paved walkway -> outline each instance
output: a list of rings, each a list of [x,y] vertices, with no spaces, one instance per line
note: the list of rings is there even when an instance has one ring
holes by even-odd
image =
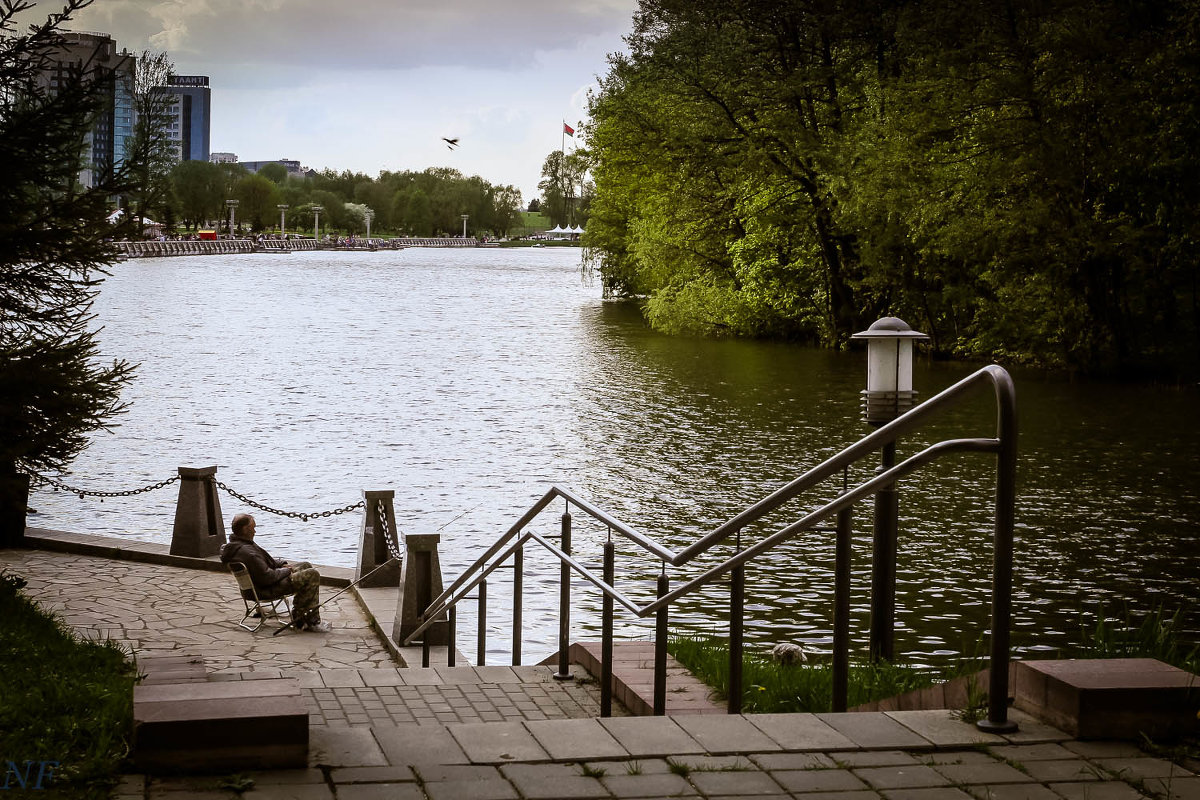
[[[985,734],[946,711],[830,714],[595,718],[597,689],[589,680],[556,682],[546,667],[397,669],[349,592],[328,607],[335,633],[271,636],[266,626],[255,635],[236,627],[240,604],[232,578],[224,574],[61,553],[0,550],[0,563],[28,579],[26,591],[83,633],[107,635],[130,645],[137,654],[201,654],[218,680],[250,680],[294,674],[306,689],[310,711],[310,768],[232,776],[165,778],[129,775],[113,796],[118,800],[183,800],[232,797],[303,800],[578,798],[762,798],[929,800],[1130,800],[1165,797],[1200,800],[1200,776],[1124,743],[1076,741],[1015,711],[1021,729],[1010,737]]]

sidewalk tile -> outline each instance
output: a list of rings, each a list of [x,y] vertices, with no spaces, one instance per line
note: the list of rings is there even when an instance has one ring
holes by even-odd
[[[390,726],[376,724],[371,729],[389,764],[393,766],[413,766],[420,770],[423,766],[449,764],[466,764],[469,760],[458,744],[445,728],[438,725],[422,725],[410,724]]]
[[[608,732],[597,719],[567,719],[557,720],[526,721],[524,725],[554,761],[583,761],[595,759],[626,758],[629,754]]]
[[[546,764],[510,764],[502,767],[501,771],[517,788],[522,797],[528,800],[566,800],[570,798],[590,799],[609,798],[611,795],[599,779],[582,775],[579,767],[574,765]]]
[[[337,800],[425,800],[426,794],[414,783],[402,784],[358,784],[339,787],[337,794]]]
[[[966,791],[978,800],[1060,800],[1053,791],[1040,784],[1027,783],[1025,784],[993,784],[973,785],[966,787]]]
[[[915,756],[896,750],[882,750],[880,751],[853,751],[831,752],[826,755],[838,766],[851,768],[908,765],[915,765],[921,763]]]
[[[704,794],[709,796],[732,795],[743,797],[765,796],[784,794],[779,784],[766,773],[755,771],[719,771],[715,772],[691,772],[687,779]]]
[[[982,744],[992,744],[1001,745],[1007,742],[1000,736],[981,731],[972,724],[963,721],[954,717],[952,711],[938,710],[930,711],[900,711],[886,712],[886,716],[890,717],[938,747],[964,747]]]
[[[405,681],[396,668],[384,668],[360,670],[360,674],[365,686],[372,687],[395,686],[405,685]]]
[[[1046,783],[1053,782],[1076,782],[1099,781],[1103,771],[1081,758],[1066,760],[1018,762],[1025,771],[1035,780]]]
[[[334,800],[334,794],[328,786],[323,784],[280,784],[260,786],[256,784],[253,789],[241,794],[240,797],[249,800]]]
[[[882,713],[873,712],[818,713],[818,718],[844,735],[862,749],[930,749],[933,745],[899,723]]]
[[[746,715],[746,719],[753,725],[766,734],[784,749],[790,751],[826,751],[855,748],[855,743],[812,714],[779,714]]]
[[[936,788],[926,788],[890,790],[883,792],[883,797],[887,800],[973,800],[972,796],[959,789],[951,787],[940,787]],[[806,796],[805,800],[812,800]]]
[[[388,764],[384,754],[372,735],[371,729],[364,727],[321,726],[317,725],[309,728],[309,764],[313,766],[344,767],[373,766],[382,766]]]
[[[337,785],[361,783],[387,783],[391,784],[412,781],[416,781],[416,777],[411,768],[407,766],[381,766],[377,767],[362,767],[338,768],[331,771],[331,781]]]
[[[462,684],[477,685],[481,682],[475,668],[470,666],[453,667],[440,666],[436,667],[431,667],[437,674],[441,680],[441,685],[455,685]]]
[[[801,770],[815,770],[832,769],[836,766],[827,755],[820,753],[789,753],[780,753],[752,754],[748,757],[761,768],[766,771]]]
[[[1139,792],[1127,784],[1118,782],[1099,783],[1083,782],[1071,782],[1069,783],[1050,783],[1049,787],[1065,800],[1147,800],[1147,796]]]
[[[508,666],[493,665],[491,666],[480,666],[475,668],[481,683],[490,684],[510,684],[523,682],[522,680],[516,673],[513,668]]]
[[[1040,744],[1018,745],[1005,745],[989,747],[989,751],[995,755],[1004,759],[1024,763],[1041,760],[1065,760],[1075,758],[1079,756],[1059,743],[1042,743]]]
[[[1149,757],[1134,757],[1130,758],[1106,758],[1094,759],[1094,763],[1116,775],[1122,780],[1160,778],[1172,778],[1192,777],[1193,773],[1167,760]]]
[[[447,730],[459,744],[472,763],[493,764],[550,760],[548,755],[529,731],[519,721],[498,723],[463,723],[448,725]]]
[[[854,774],[872,787],[880,790],[948,786],[951,782],[931,768],[923,765],[905,765],[899,766],[861,768],[854,770]]]
[[[518,794],[511,784],[498,774],[494,779],[473,781],[449,781],[424,784],[424,788],[429,800],[517,800]]]
[[[710,753],[752,753],[776,751],[781,749],[777,743],[748,721],[746,717],[739,715],[685,715],[672,718],[678,725]]]
[[[687,795],[691,790],[691,786],[681,776],[673,774],[605,774],[600,780],[616,798],[624,798],[673,797]]]
[[[414,686],[426,686],[430,685],[434,686],[441,685],[442,679],[435,668],[410,667],[400,671],[400,674],[403,679],[405,685]]]
[[[600,723],[632,757],[668,756],[673,755],[705,752],[705,748],[678,726],[672,717],[615,717],[599,719]]]
[[[944,776],[952,783],[956,785],[1018,783],[1029,783],[1035,781],[1030,776],[1007,764],[999,762],[986,764],[939,765],[934,769]]]
[[[1058,729],[1044,723],[1021,711],[1009,708],[1007,718],[1018,723],[1019,728],[1016,732],[1002,735],[1006,740],[1013,744],[1026,744],[1046,742],[1063,742],[1071,740],[1071,736]]]
[[[320,669],[319,671],[323,684],[328,688],[363,687],[365,684],[357,669]]]
[[[1200,800],[1200,778],[1192,777],[1176,777],[1168,779],[1156,778],[1146,780],[1145,785],[1148,790],[1158,795],[1174,800]]]
[[[864,782],[847,770],[835,769],[810,769],[808,770],[789,770],[772,772],[772,777],[785,789],[794,793],[802,793],[823,791],[834,792],[857,790],[864,790],[868,788]]]

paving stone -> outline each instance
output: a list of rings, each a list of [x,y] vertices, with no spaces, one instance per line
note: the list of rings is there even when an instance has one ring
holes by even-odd
[[[669,774],[641,774],[637,775],[621,774],[606,774],[599,779],[616,798],[641,798],[682,796],[691,792],[691,786],[681,775]]]
[[[818,718],[848,738],[858,747],[864,749],[932,749],[932,744],[909,729],[884,714],[847,712],[843,713],[817,714]]]
[[[785,770],[831,769],[836,766],[827,755],[819,753],[767,753],[763,754],[752,754],[748,757],[761,768],[768,771]]]
[[[952,787],[937,787],[931,788],[888,790],[881,794],[887,800],[972,800],[972,796],[959,789]],[[806,795],[804,800],[811,800]]]
[[[781,794],[781,787],[769,774],[756,771],[715,771],[711,772],[693,771],[688,776],[688,780],[705,795],[733,795],[746,797]]]
[[[429,800],[516,800],[518,796],[516,789],[504,778],[498,775],[495,779],[483,781],[453,781],[426,783],[423,788]]]
[[[989,751],[1002,758],[1009,760],[1023,763],[1040,760],[1062,760],[1074,758],[1078,755],[1069,750],[1059,743],[1045,743],[1041,744],[1017,745],[1005,745],[989,747]]]
[[[401,784],[357,784],[338,788],[337,800],[425,800],[426,796],[420,787],[413,783]]]
[[[309,732],[309,764],[334,767],[381,766],[388,763],[381,748],[375,740],[369,728],[332,728],[328,726],[311,726]]]
[[[742,753],[775,751],[781,749],[780,745],[748,721],[746,717],[739,715],[686,715],[672,718],[676,724],[710,753]]]
[[[914,765],[921,763],[916,756],[900,751],[864,751],[832,752],[826,755],[838,766],[854,768],[863,767]]]
[[[626,758],[629,754],[596,719],[528,721],[524,725],[554,761],[582,761],[592,759]]]
[[[881,795],[871,790],[858,790],[860,791],[838,792],[819,792],[792,795],[799,800],[880,800]],[[970,800],[968,796],[963,795],[964,800]]]
[[[1093,759],[1094,763],[1125,781],[1132,779],[1167,778],[1191,777],[1193,773],[1167,760],[1149,757],[1134,757],[1132,758],[1105,758]]]
[[[1035,760],[1027,762],[1018,762],[1023,770],[1035,780],[1046,783],[1053,782],[1074,782],[1097,781],[1101,779],[1102,770],[1081,758],[1067,760],[1047,761]]]
[[[809,770],[795,770],[775,771],[770,774],[782,787],[793,793],[800,793],[824,791],[839,791],[864,790],[870,788],[864,782],[848,770],[834,769],[813,769]]]
[[[859,768],[854,770],[854,774],[872,787],[878,789],[894,789],[945,786],[951,783],[946,778],[928,766],[920,765],[904,765],[898,766]]]
[[[989,764],[938,765],[934,769],[944,776],[952,783],[958,785],[981,784],[1026,783],[1034,781],[1029,775],[1001,762],[995,761]]]
[[[583,776],[578,767],[556,764],[510,764],[502,767],[501,771],[516,787],[522,797],[528,800],[565,800],[569,798],[608,798],[612,796],[598,778]]]
[[[408,766],[382,766],[378,767],[366,767],[338,768],[331,770],[330,779],[337,785],[360,783],[396,783],[412,781],[416,782],[416,776]]]
[[[323,784],[280,784],[261,786],[256,783],[255,787],[240,796],[249,800],[333,800],[334,794],[328,786]]]
[[[631,756],[663,756],[705,752],[705,748],[676,724],[672,717],[624,717],[603,718],[598,721]]]
[[[956,718],[951,711],[939,710],[930,711],[899,711],[887,712],[886,716],[895,720],[921,737],[939,747],[962,747],[981,744],[1004,744],[1006,740],[999,736],[981,731],[973,725]]]
[[[456,740],[471,762],[489,764],[549,760],[549,756],[533,736],[522,724],[515,722],[499,723],[459,723],[446,728]]]
[[[1054,792],[1041,784],[1026,783],[1024,784],[995,784],[973,785],[964,788],[968,793],[979,800],[1059,800]]]
[[[360,676],[364,685],[372,687],[393,686],[404,685],[404,678],[400,675],[399,670],[392,668],[381,668],[360,671]]]
[[[1126,742],[1098,741],[1068,741],[1063,743],[1063,747],[1073,753],[1089,758],[1135,758],[1145,756],[1144,752],[1134,744]]]
[[[1107,782],[1103,783],[1083,782],[1081,783],[1050,783],[1049,787],[1058,795],[1067,800],[1147,800],[1147,796],[1127,784],[1120,782]]]
[[[469,760],[455,739],[442,726],[425,726],[409,724],[397,726],[375,725],[371,728],[375,738],[386,757],[386,762],[393,766],[414,766],[419,770],[426,766],[446,764],[466,764]]]
[[[756,714],[745,716],[747,720],[787,751],[802,751],[806,750],[823,751],[854,748],[856,744],[813,714]]]
[[[1146,789],[1155,794],[1175,800],[1200,800],[1200,778],[1192,777],[1176,777],[1171,779],[1161,778],[1154,778],[1143,781]]]
[[[944,765],[983,764],[992,764],[997,763],[997,758],[984,752],[951,750],[952,751],[938,751],[923,755],[919,758],[921,762],[931,766]]]

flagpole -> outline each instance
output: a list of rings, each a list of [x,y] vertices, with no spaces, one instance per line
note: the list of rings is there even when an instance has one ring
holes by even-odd
[[[562,127],[560,136],[561,140],[560,149],[560,189],[563,195],[564,209],[564,217],[566,217],[567,211],[566,179],[565,166],[565,145],[566,125],[565,120],[562,123]],[[569,225],[570,220],[567,220]]]

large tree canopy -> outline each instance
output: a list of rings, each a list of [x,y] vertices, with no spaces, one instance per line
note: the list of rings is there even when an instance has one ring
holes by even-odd
[[[1200,138],[1197,0],[1006,0],[999,2],[944,0],[642,0],[626,55],[616,55],[592,103],[589,136],[596,190],[586,239],[588,259],[611,293],[644,297],[649,322],[663,330],[710,334],[793,336],[838,346],[879,316],[893,313],[932,335],[939,352],[1094,370],[1129,366],[1197,371],[1200,324],[1197,263]]]
[[[114,79],[111,72],[86,62],[62,75],[53,90],[44,76],[57,64],[62,27],[86,0],[71,0],[65,10],[23,35],[15,35],[13,18],[30,4],[0,0],[0,173],[0,337],[0,475],[17,470],[62,470],[88,444],[88,435],[107,426],[112,416],[122,409],[118,392],[131,373],[124,361],[102,364],[89,310],[105,268],[116,256],[108,240],[115,232],[106,220],[108,198],[128,187],[121,172],[92,189],[79,187],[76,176],[85,165],[85,136],[111,93]]]

